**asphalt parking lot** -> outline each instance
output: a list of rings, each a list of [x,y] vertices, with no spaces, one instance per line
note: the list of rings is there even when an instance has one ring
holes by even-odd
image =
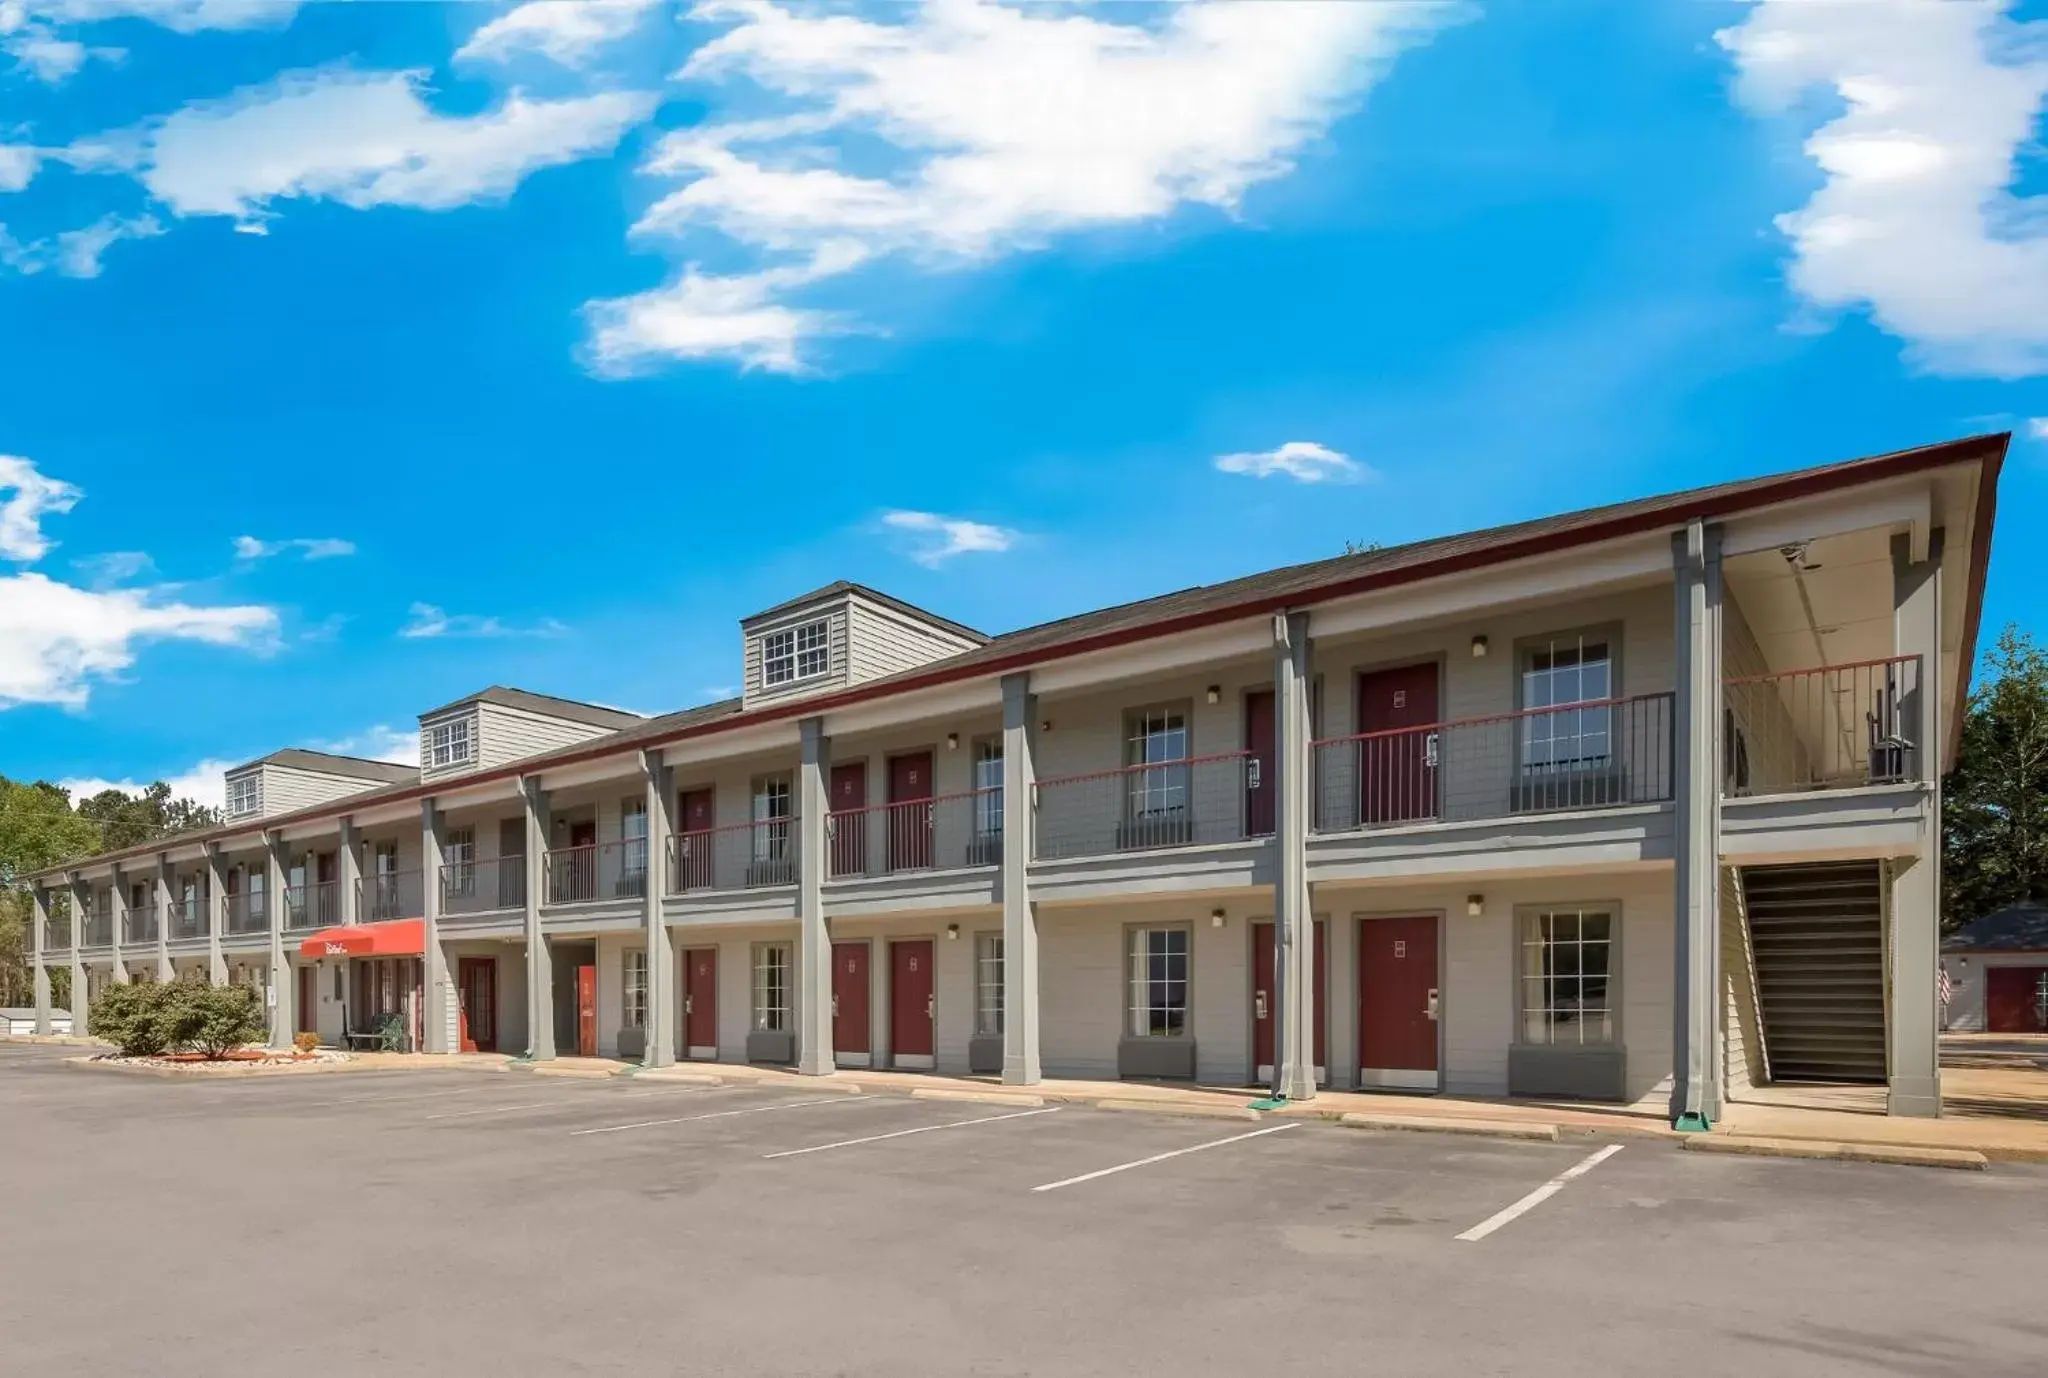
[[[1981,1173],[1683,1154],[1658,1141],[1502,1142],[1302,1124],[1259,1125],[771,1088],[704,1087],[447,1070],[203,1081],[99,1073],[64,1065],[73,1049],[0,1044],[0,1125],[6,1129],[9,1193],[0,1259],[0,1368],[11,1373],[657,1373],[754,1375],[1571,1374],[1736,1366],[1767,1374],[2040,1374],[2048,1343],[2040,1280],[2048,1263],[2048,1171],[2002,1165]]]

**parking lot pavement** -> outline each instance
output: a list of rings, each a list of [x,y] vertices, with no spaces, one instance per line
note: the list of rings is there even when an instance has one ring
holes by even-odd
[[[1248,1371],[1417,1374],[1634,1372],[1691,1362],[1786,1374],[2037,1372],[2048,1334],[2034,1319],[2048,1215],[2048,1172],[2009,1166],[1978,1174],[1681,1154],[1660,1141],[1524,1143],[1286,1123],[1244,1124],[867,1096],[801,1086],[719,1087],[429,1071],[207,1082],[104,1075],[12,1044],[0,1048],[0,1122],[10,1127],[10,1231],[0,1258],[10,1372],[189,1374],[247,1371],[931,1375],[1241,1374]],[[1473,1230],[1535,1194],[1542,1198],[1474,1238]]]

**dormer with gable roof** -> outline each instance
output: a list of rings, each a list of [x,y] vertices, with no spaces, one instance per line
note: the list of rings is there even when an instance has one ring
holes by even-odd
[[[988,639],[977,631],[861,585],[842,580],[746,618],[741,623],[744,640],[744,702],[749,707],[830,692],[950,657],[983,645]]]
[[[279,816],[367,790],[417,781],[420,772],[407,765],[288,747],[225,772],[225,820],[235,823]]]
[[[645,721],[640,715],[623,710],[494,685],[420,715],[420,779],[427,781],[456,777],[610,734]]]

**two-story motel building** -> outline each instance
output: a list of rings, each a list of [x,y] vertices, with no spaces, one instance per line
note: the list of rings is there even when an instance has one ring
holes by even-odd
[[[132,980],[250,981],[267,991],[275,1045],[306,1029],[333,1043],[390,1026],[417,1048],[787,1064],[807,1074],[867,1066],[971,1074],[1265,1083],[1296,1099],[1325,1087],[1644,1101],[1694,1124],[1766,1080],[1885,1085],[1894,1114],[1937,1114],[1939,777],[1953,757],[1974,649],[2004,435],[1971,439],[1295,566],[991,637],[863,586],[837,583],[745,619],[743,696],[656,718],[495,687],[423,713],[418,768],[285,749],[228,773],[226,825],[33,876],[38,1020],[47,1020],[50,966],[68,962],[74,992]]]

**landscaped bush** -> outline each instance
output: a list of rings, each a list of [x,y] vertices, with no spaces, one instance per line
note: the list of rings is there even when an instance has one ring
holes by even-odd
[[[215,1060],[243,1045],[262,1040],[266,1032],[265,1012],[257,989],[252,986],[215,986],[196,983],[179,987],[183,991],[178,1044]]]
[[[155,985],[114,983],[107,986],[90,1001],[90,1028],[93,1033],[113,1043],[127,1056],[153,1056],[164,1052],[171,1044],[172,1031],[162,1021],[163,1003],[159,993],[163,988]]]
[[[309,1031],[299,1031],[294,1038],[294,1045],[300,1053],[311,1053],[319,1046],[319,1034]]]
[[[112,984],[90,1003],[92,1032],[113,1042],[126,1056],[155,1056],[171,1050],[192,1050],[214,1060],[245,1044],[262,1038],[265,1030],[264,1012],[253,987],[237,986],[219,987],[191,982]]]

